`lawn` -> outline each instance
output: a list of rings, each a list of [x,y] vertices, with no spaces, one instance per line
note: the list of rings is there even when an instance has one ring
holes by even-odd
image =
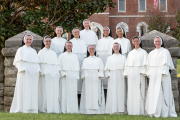
[[[178,77],[180,77],[180,59],[177,59],[177,65]]]
[[[138,116],[122,115],[90,115],[74,114],[47,114],[43,113],[35,114],[16,113],[0,112],[0,120],[58,120],[56,119],[65,120],[159,120],[164,119],[162,118],[152,118],[148,116]],[[164,118],[166,120],[180,120],[180,115],[179,113],[178,118]]]

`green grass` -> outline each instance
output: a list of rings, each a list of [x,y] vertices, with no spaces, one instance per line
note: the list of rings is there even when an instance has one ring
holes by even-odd
[[[178,77],[180,77],[180,59],[177,59],[177,65]]]
[[[156,118],[152,117],[152,118],[148,116],[138,116],[122,115],[90,115],[74,114],[51,114],[41,113],[35,114],[19,113],[12,113],[4,112],[0,112],[0,120],[60,120],[58,119],[63,120],[163,120],[161,119],[170,120],[180,120],[180,113],[177,118]]]

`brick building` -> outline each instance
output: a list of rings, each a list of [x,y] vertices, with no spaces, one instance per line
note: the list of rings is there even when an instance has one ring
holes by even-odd
[[[131,40],[133,36],[141,36],[146,33],[148,32],[147,29],[148,26],[147,21],[145,15],[149,14],[148,13],[148,10],[153,10],[154,2],[154,0],[114,0],[112,1],[116,3],[115,8],[111,9],[110,11],[109,7],[104,13],[94,14],[89,18],[92,24],[92,21],[97,28],[98,28],[98,32],[97,34],[100,40],[103,34],[103,27],[106,26],[110,26],[110,27],[112,31],[112,37],[115,38],[116,38],[116,28],[119,27],[123,27],[126,33],[126,37]],[[160,11],[164,12],[165,16],[163,17],[175,18],[177,11],[180,11],[180,0],[158,0],[158,6]]]

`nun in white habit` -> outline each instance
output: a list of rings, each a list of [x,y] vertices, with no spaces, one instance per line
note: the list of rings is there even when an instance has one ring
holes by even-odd
[[[99,57],[103,62],[105,66],[108,57],[112,55],[112,46],[111,46],[113,41],[115,40],[112,38],[112,37],[110,28],[107,26],[105,26],[103,30],[104,37],[102,39],[98,40],[96,49],[97,53],[98,54],[95,56]],[[105,77],[103,81],[104,89],[107,89],[107,85],[108,83],[106,78]]]
[[[127,104],[127,110],[129,115],[145,115],[145,88],[147,88],[147,81],[145,75],[146,77],[147,63],[147,57],[148,55],[146,51],[142,49],[142,45],[141,40],[139,37],[135,36],[136,37],[133,37],[132,43],[134,44],[134,48],[130,53],[129,51],[128,57],[126,62],[124,75],[126,75],[128,79],[128,83]]]
[[[113,50],[114,54],[108,57],[107,60],[105,68],[105,75],[108,79],[107,99],[106,106],[106,113],[109,114],[114,114],[121,113],[121,114],[125,112],[125,89],[126,89],[125,85],[124,81],[125,82],[123,73],[124,73],[125,64],[126,60],[125,56],[121,55],[120,52],[120,44],[116,42],[116,43],[113,44]]]
[[[59,57],[58,59],[60,66],[60,71],[61,75],[60,82],[60,105],[62,113],[78,113],[78,106],[77,89],[77,83],[79,79],[79,72],[80,68],[79,65],[79,61],[77,55],[76,55],[71,52],[72,48],[73,47],[72,42],[68,41],[65,45],[66,49],[66,52],[62,53]]]
[[[116,33],[118,38],[113,41],[114,42],[112,43],[117,42],[121,45],[121,54],[125,56],[127,60],[128,53],[132,50],[131,47],[130,40],[126,39],[126,37],[124,29],[120,27],[119,26],[116,30]],[[125,105],[127,109],[127,91],[128,87],[127,83],[127,79],[125,77],[125,82],[126,90],[125,94],[126,96],[125,101]],[[128,110],[125,110],[125,114],[127,111]]]
[[[147,75],[149,78],[149,86],[148,91],[146,104],[146,108],[145,108],[148,115],[156,117],[177,117],[177,115],[175,111],[174,97],[173,96],[171,84],[171,80],[170,71],[168,70],[174,69],[174,67],[171,56],[168,50],[164,48],[164,44],[162,39],[160,36],[156,36],[154,40],[154,43],[156,47],[153,51],[150,52],[148,56],[148,68]]]
[[[80,30],[80,39],[84,41],[86,44],[86,46],[88,46],[92,44],[96,45],[98,40],[98,38],[95,32],[91,31],[90,28],[90,20],[89,19],[85,19],[83,22],[83,28],[81,32]]]
[[[78,37],[80,37],[80,32],[79,27],[78,29],[77,27],[73,29],[72,32],[72,39],[70,40],[72,43],[73,44],[72,53],[77,55],[77,56],[79,60],[80,70],[84,59],[86,56],[87,50],[86,43]],[[79,94],[81,94],[82,84],[82,80],[81,78],[78,82],[78,87],[77,89]],[[79,75],[81,76],[81,71]]]
[[[13,64],[18,70],[16,83],[13,100],[11,105],[10,112],[11,113],[15,113],[19,112],[26,113],[38,113],[38,81],[40,69],[39,63],[39,59],[37,53],[30,45],[32,44],[33,40],[33,36],[29,34],[26,34],[23,38],[22,43],[22,47],[19,48],[16,53]]]
[[[43,38],[42,45],[42,49],[39,51],[38,56],[40,61],[40,65],[41,71],[39,82],[39,93],[38,98],[39,96],[38,103],[39,103],[38,106],[39,112],[56,113],[60,113],[59,96],[59,79],[60,77],[58,59],[56,53],[50,49],[51,42],[51,38],[50,36],[46,36]]]
[[[63,32],[63,27],[59,26],[57,26],[55,30],[55,34],[53,40],[52,38],[50,49],[54,51],[57,55],[58,58],[59,56],[59,55],[63,53],[64,47],[65,44],[67,40],[61,37]]]
[[[88,51],[87,58],[84,59],[82,67],[82,72],[81,76],[84,81],[83,82],[81,97],[80,106],[80,113],[85,114],[104,114],[105,110],[105,104],[104,91],[103,87],[102,80],[104,77],[104,73],[103,71],[104,67],[103,63],[101,59],[95,56],[94,57],[95,51],[95,47],[94,45],[90,45],[88,48]],[[90,57],[89,55],[90,53]]]
[[[131,46],[130,41],[129,39],[126,39],[126,37],[124,29],[120,27],[119,26],[116,30],[116,33],[118,38],[114,40],[113,44],[114,42],[118,42],[121,46],[121,50],[123,56],[124,55],[127,59],[128,53],[132,50]]]

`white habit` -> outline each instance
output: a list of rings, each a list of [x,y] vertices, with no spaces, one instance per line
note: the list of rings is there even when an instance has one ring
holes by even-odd
[[[85,29],[81,31],[80,32],[80,39],[84,41],[85,42],[87,47],[90,45],[93,45],[91,44],[96,45],[97,44],[98,38],[95,32],[94,32],[90,30],[85,30]]]
[[[59,57],[60,70],[61,74],[60,85],[60,105],[62,113],[78,113],[78,106],[77,89],[77,83],[79,79],[79,69],[80,71],[78,58],[75,54],[66,52],[64,53],[62,53]]]
[[[57,55],[58,58],[59,56],[59,55],[63,53],[65,44],[67,40],[61,37],[56,37],[51,40],[51,44],[50,49],[54,51]]]
[[[106,64],[107,58],[112,55],[112,46],[111,46],[113,41],[115,40],[113,38],[109,36],[109,37],[104,38],[106,37],[101,38],[103,39],[98,40],[96,50],[97,53],[96,54],[97,58],[98,56],[103,62],[105,66]],[[108,83],[106,78],[105,77],[103,81],[104,89],[108,89],[107,88]]]
[[[59,97],[59,80],[60,76],[58,63],[58,59],[56,53],[50,49],[48,49],[44,47],[43,49],[39,51],[38,56],[40,61],[41,75],[40,73],[39,84],[39,93],[38,97],[39,97],[38,101],[38,106],[39,112],[55,113],[59,113],[60,112]]]
[[[146,104],[146,108],[145,108],[148,115],[158,117],[177,117],[177,115],[175,111],[174,97],[173,96],[171,84],[171,77],[169,71],[169,69],[174,69],[174,67],[171,56],[168,50],[162,47],[158,49],[155,49],[149,53],[148,58],[148,68],[147,75],[149,78],[149,86],[148,91]]]
[[[82,72],[81,76],[83,80],[84,78],[82,89],[80,105],[80,113],[85,114],[104,114],[105,110],[105,102],[103,86],[101,78],[102,80],[104,77],[103,69],[104,67],[102,60],[100,58],[93,56],[89,56],[89,57],[84,59],[82,67]]]
[[[128,53],[132,50],[131,45],[129,40],[123,37],[124,38],[118,38],[113,41],[113,43],[117,42],[121,45],[121,49],[122,55],[124,55],[126,58],[127,60]],[[125,95],[126,96],[125,101],[126,107],[127,105],[127,91],[128,87],[127,83],[127,79],[125,77],[125,84],[126,88]],[[125,112],[127,112],[126,109]]]
[[[24,45],[17,50],[14,60],[13,65],[18,69],[17,78],[14,94],[13,100],[11,105],[10,112],[11,113],[21,112],[26,113],[38,113],[38,82],[40,69],[39,65],[39,61],[37,53],[34,49],[25,45]]]
[[[126,60],[125,56],[124,56],[120,54],[113,54],[113,55],[108,57],[107,60],[105,68],[105,75],[108,79],[107,99],[106,106],[106,113],[110,114],[119,113],[124,113],[126,105],[125,104],[125,91],[126,87],[124,82],[125,82],[123,73],[124,73],[125,62]]]
[[[127,84],[128,82],[127,105],[127,110],[129,115],[144,115],[145,113],[145,92],[145,88],[147,88],[147,81],[145,75],[146,77],[147,61],[147,57],[148,55],[146,51],[141,48],[137,48],[139,49],[134,49],[130,52],[129,52],[125,67],[125,71],[124,74],[127,75],[128,80]]]
[[[76,54],[79,60],[80,69],[81,69],[84,58],[86,57],[87,51],[87,49],[86,44],[83,40],[74,38],[70,40],[72,43],[73,44],[72,51],[73,54]],[[77,89],[79,93],[81,93],[82,85],[82,80],[81,79],[78,81],[78,85]],[[78,78],[81,78],[81,73],[79,70],[80,74],[79,73],[80,77]]]
[[[129,52],[132,50],[131,45],[129,40],[123,37],[124,38],[119,38],[115,39],[113,43],[117,42],[121,45],[121,49],[122,55],[123,55],[127,58]]]

